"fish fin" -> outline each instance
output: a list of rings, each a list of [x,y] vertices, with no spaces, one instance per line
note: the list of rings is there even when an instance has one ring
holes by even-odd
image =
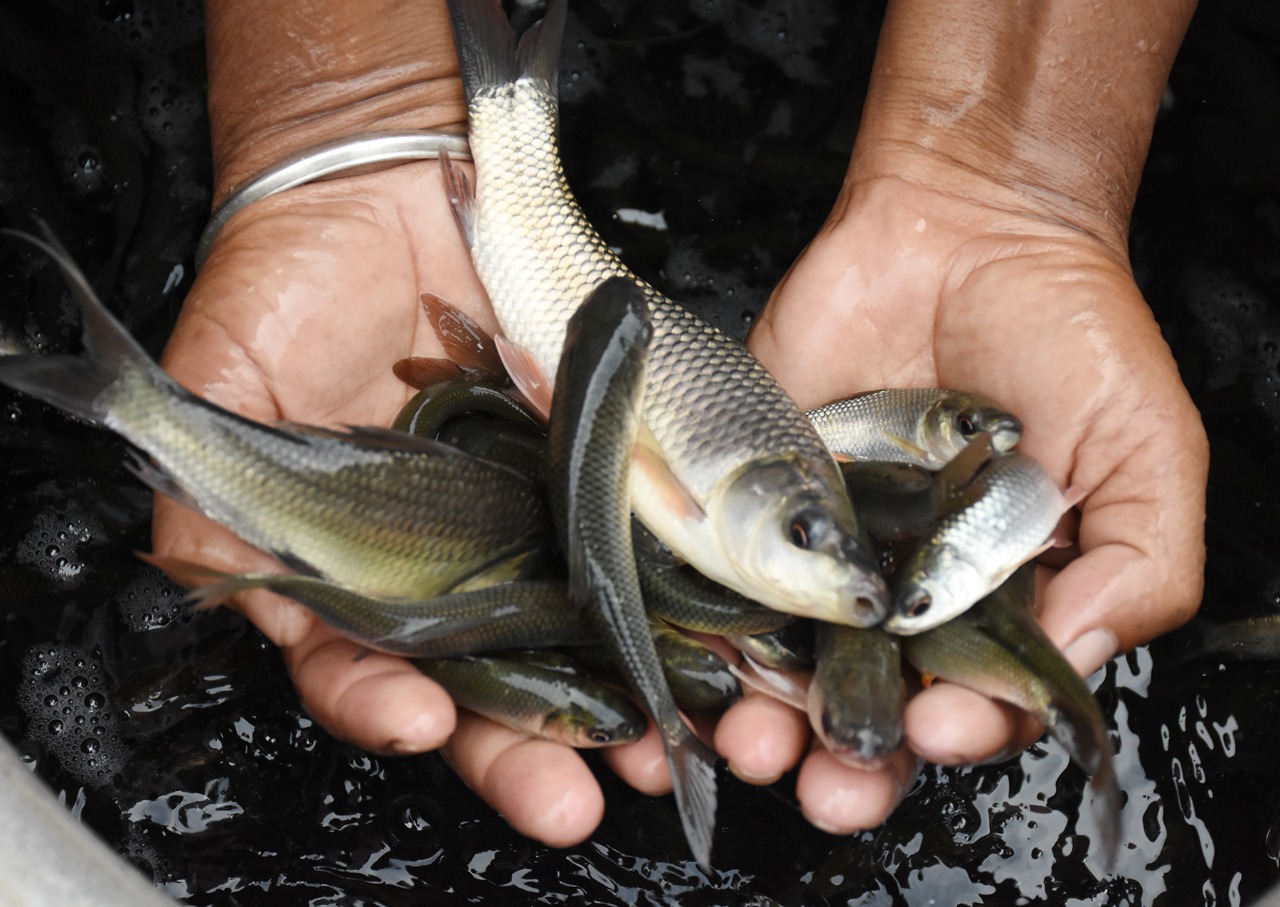
[[[893,433],[885,433],[886,439],[896,446],[909,456],[920,462],[925,463],[929,462],[929,457],[928,453],[924,448],[897,434]]]
[[[238,593],[251,588],[268,587],[275,576],[271,574],[234,574],[174,556],[135,551],[135,556],[163,572],[172,579],[189,590],[185,597],[197,611],[210,610],[226,603]]]
[[[505,367],[516,387],[545,425],[549,416],[553,391],[553,385],[548,379],[541,365],[529,350],[510,341],[501,335],[496,335],[495,341],[498,352]]]
[[[129,458],[124,465],[129,472],[154,491],[166,495],[185,507],[197,511],[203,510],[193,496],[179,485],[167,472],[154,464],[138,451],[132,450],[127,452]]]
[[[935,474],[935,480],[949,490],[961,488],[975,479],[985,464],[989,462],[995,454],[991,433],[981,431],[964,448]]]
[[[729,663],[729,672],[742,683],[744,687],[748,687],[803,712],[807,711],[808,688],[786,672],[764,666],[744,655],[742,666]]]
[[[1090,775],[1090,785],[1093,791],[1101,846],[1108,870],[1113,866],[1117,854],[1120,831],[1120,793],[1114,767],[1111,744],[1103,717],[1095,699],[1085,690],[1076,696],[1056,695],[1047,712],[1046,724],[1051,736],[1063,746],[1073,761]]]
[[[517,68],[521,77],[539,81],[553,98],[557,93],[557,76],[560,60],[560,48],[566,16],[566,0],[552,0],[543,18],[530,27],[521,37],[517,49]]]
[[[439,159],[447,196],[453,216],[468,249],[472,247],[475,228],[476,207],[474,189],[467,174],[463,171],[453,166],[451,158],[445,149],[441,149]]]
[[[694,857],[699,866],[709,871],[717,803],[716,754],[695,735],[686,728],[681,740],[668,746],[667,759],[671,772],[674,792],[683,829]]]
[[[431,385],[460,378],[464,375],[463,369],[454,361],[440,357],[409,356],[401,359],[393,364],[393,372],[397,378],[418,390],[422,390]]]
[[[839,463],[851,463],[856,461],[856,458],[848,454],[842,452],[832,451],[833,458]]]
[[[58,267],[81,312],[85,356],[47,356],[19,355],[0,357],[0,382],[90,421],[101,422],[110,406],[108,390],[126,370],[143,371],[162,381],[170,381],[104,305],[85,276],[43,221],[38,221],[44,238],[5,228],[0,233],[26,241],[48,255]]]
[[[448,0],[448,11],[466,99],[469,106],[475,95],[514,82],[518,75],[515,36],[500,4],[491,0]]]
[[[431,324],[444,347],[447,357],[466,369],[492,379],[505,379],[506,373],[492,336],[472,318],[464,312],[434,294],[424,293],[420,298]]]
[[[647,426],[642,423],[639,428],[633,454],[632,473],[641,473],[645,487],[660,495],[664,509],[674,514],[681,520],[701,521],[706,518],[705,510],[671,470],[659,443]]]

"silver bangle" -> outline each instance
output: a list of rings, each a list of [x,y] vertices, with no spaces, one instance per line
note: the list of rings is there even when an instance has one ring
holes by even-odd
[[[446,133],[417,131],[411,132],[364,133],[315,146],[300,152],[259,174],[234,192],[213,214],[199,240],[195,255],[195,269],[202,267],[216,236],[233,216],[252,202],[284,190],[372,165],[395,162],[439,158],[443,150],[456,159],[471,160],[466,136]]]

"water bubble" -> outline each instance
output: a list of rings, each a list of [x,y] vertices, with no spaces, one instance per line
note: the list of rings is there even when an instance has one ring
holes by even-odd
[[[98,739],[93,737],[86,737],[81,741],[80,749],[87,755],[91,755],[97,753],[100,748],[100,743]]]
[[[48,729],[51,734],[59,734],[64,730],[64,725],[62,721],[58,719],[55,719],[49,722]]]

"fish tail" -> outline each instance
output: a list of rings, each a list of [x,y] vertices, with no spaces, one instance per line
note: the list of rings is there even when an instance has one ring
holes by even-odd
[[[0,382],[90,421],[101,422],[107,414],[111,401],[110,390],[125,372],[135,370],[160,373],[145,352],[105,307],[83,273],[42,221],[43,238],[7,228],[0,232],[29,242],[50,256],[59,267],[82,313],[85,356],[60,355],[52,356],[19,355],[0,358]]]
[[[676,740],[667,742],[667,759],[671,772],[673,787],[682,826],[696,862],[705,870],[709,871],[717,802],[716,773],[716,755],[686,727]]]
[[[1090,694],[1084,702],[1070,696],[1056,696],[1048,709],[1046,723],[1050,733],[1068,752],[1071,758],[1089,774],[1099,829],[1101,849],[1110,869],[1117,855],[1120,831],[1120,793],[1115,773],[1111,744],[1100,710]]]
[[[185,599],[192,604],[194,610],[209,610],[226,603],[237,594],[248,589],[269,587],[273,574],[235,574],[173,556],[136,551],[135,555],[144,562],[160,570],[176,582],[189,588]]]
[[[494,0],[449,0],[448,7],[467,102],[486,91],[510,84],[521,78],[530,78],[543,84],[550,95],[555,96],[560,43],[565,17],[565,0],[553,0],[544,18],[529,29],[517,45],[513,32],[500,4]]]

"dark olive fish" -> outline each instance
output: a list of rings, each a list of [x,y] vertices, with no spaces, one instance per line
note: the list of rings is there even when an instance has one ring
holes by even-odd
[[[200,607],[214,606],[247,589],[263,588],[298,601],[339,632],[370,649],[408,657],[443,658],[522,646],[552,646],[582,635],[581,608],[570,603],[563,580],[521,580],[419,600],[380,598],[364,595],[319,578],[292,574],[230,574],[175,559],[143,555],[144,559],[193,589],[188,597]]]
[[[816,650],[814,629],[818,622],[801,619],[774,631],[751,634],[726,634],[726,641],[758,664],[768,668],[787,671],[808,670],[814,667]]]
[[[922,675],[938,677],[1014,705],[1036,716],[1079,766],[1089,773],[1100,815],[1101,845],[1109,861],[1114,861],[1118,846],[1120,797],[1105,720],[1097,702],[1082,679],[1037,623],[1029,608],[1034,592],[1034,566],[1026,565],[1001,587],[971,608],[938,628],[902,639],[904,655]]]
[[[466,414],[484,414],[511,423],[539,430],[540,424],[518,401],[481,378],[460,378],[437,383],[420,390],[401,410],[393,423],[392,428],[424,438],[436,439],[440,431],[451,419]]]
[[[85,357],[0,357],[0,381],[116,432],[151,456],[136,462],[137,474],[155,489],[180,499],[300,572],[320,575],[367,595],[425,598],[444,590],[490,563],[542,545],[550,527],[541,490],[519,474],[441,445],[383,429],[354,429],[348,432],[254,422],[196,398],[169,378],[107,312],[80,271],[55,242],[25,237],[52,256],[65,275],[84,317]]]
[[[859,459],[910,463],[931,469],[939,469],[952,459],[978,434],[984,432],[991,434],[995,449],[1001,453],[1012,449],[1020,439],[1022,428],[1018,419],[994,403],[976,395],[958,391],[929,388],[904,388],[871,391],[849,397],[810,411],[806,414],[829,448],[838,455]]]
[[[476,655],[445,659],[423,659],[415,662],[420,670],[445,688],[455,703],[516,731],[578,748],[589,748],[617,745],[640,739],[647,725],[645,716],[627,697],[581,673],[552,669],[514,659],[491,656]]]
[[[709,865],[716,801],[715,756],[687,727],[677,710],[654,646],[638,578],[632,542],[629,481],[632,448],[640,425],[639,414],[651,328],[645,297],[631,281],[613,278],[594,290],[568,323],[550,416],[548,457],[553,513],[569,568],[569,592],[600,633],[626,681],[654,717],[661,734],[685,835],[699,864]]]
[[[679,563],[672,553],[637,521],[633,521],[633,543],[642,592],[649,615],[684,629],[717,635],[762,633],[775,630],[794,622],[794,617],[759,604],[706,577],[687,565]]]
[[[815,628],[816,644],[815,667],[808,693],[808,713],[813,731],[836,759],[845,764],[871,770],[883,767],[904,742],[904,713],[907,695],[901,664],[900,639],[879,628],[859,629],[818,622]]]

